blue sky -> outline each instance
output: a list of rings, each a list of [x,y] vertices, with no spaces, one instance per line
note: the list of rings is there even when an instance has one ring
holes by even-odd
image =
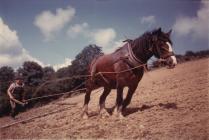
[[[165,31],[173,28],[172,39],[174,43],[173,47],[176,53],[182,54],[187,50],[199,51],[198,50],[208,49],[209,17],[209,2],[205,0],[121,0],[0,0],[0,66],[7,65],[17,67],[21,65],[24,60],[32,60],[37,62],[44,66],[47,65],[53,65],[56,69],[69,64],[72,59],[86,46],[89,44],[96,44],[103,47],[104,53],[109,53],[113,51],[123,43],[120,42],[126,38],[135,38],[147,31],[160,27]]]

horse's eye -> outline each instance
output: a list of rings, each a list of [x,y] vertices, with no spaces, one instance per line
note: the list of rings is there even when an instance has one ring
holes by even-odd
[[[163,41],[160,41],[160,45],[163,46],[167,44]]]
[[[162,51],[168,52],[169,50],[170,49],[166,46],[168,45],[163,45],[161,48]]]

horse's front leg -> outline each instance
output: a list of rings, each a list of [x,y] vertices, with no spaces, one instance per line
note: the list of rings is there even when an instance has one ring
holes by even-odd
[[[122,113],[122,109],[123,97],[123,88],[125,87],[117,87],[117,92],[116,103],[115,108],[113,114],[118,116],[123,117]]]
[[[123,101],[122,106],[122,111],[124,111],[126,107],[130,104],[132,97],[137,87],[137,85],[129,87],[128,93],[126,97]]]

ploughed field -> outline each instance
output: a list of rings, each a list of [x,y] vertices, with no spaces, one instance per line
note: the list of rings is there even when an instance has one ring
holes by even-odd
[[[122,139],[199,139],[209,139],[209,59],[203,59],[195,61],[189,62],[177,65],[176,69],[170,69],[162,68],[146,73],[139,84],[131,103],[125,111],[125,118],[121,119],[119,117],[113,116],[102,118],[97,114],[99,97],[102,91],[96,92],[97,90],[92,93],[89,108],[90,117],[86,120],[82,119],[80,116],[82,109],[84,94],[69,98],[62,98],[42,107],[35,108],[23,113],[19,114],[16,121],[25,119],[52,111],[61,110],[55,113],[6,128],[0,130],[0,139],[13,138],[104,138],[113,139],[117,138]],[[116,98],[116,92],[114,89],[107,98],[106,103],[106,107],[111,114]],[[16,122],[9,117],[2,117],[0,120],[0,126],[14,122]],[[128,90],[125,88],[124,93]]]

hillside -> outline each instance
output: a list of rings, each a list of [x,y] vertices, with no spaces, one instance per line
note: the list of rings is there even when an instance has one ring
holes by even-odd
[[[81,109],[83,104],[84,94],[70,98],[64,98],[60,99],[42,107],[32,109],[19,115],[18,116],[18,120],[28,118],[36,115],[43,114],[47,112],[59,110],[67,107],[67,109],[44,117],[38,118],[28,122],[12,126],[1,130],[0,135],[0,139],[11,138],[115,138],[134,139],[138,138],[151,139],[209,139],[209,59],[203,59],[195,61],[189,62],[177,65],[176,69],[169,69],[163,68],[152,71],[145,74],[137,89],[132,101],[125,113],[126,116],[123,120],[113,116],[106,118],[100,118],[97,114],[99,97],[100,93],[92,93],[89,110],[91,116],[87,121],[80,118]],[[115,102],[115,91],[113,90],[107,99],[106,103],[109,111],[111,112]],[[15,122],[8,117],[1,117],[0,122],[0,126]]]

